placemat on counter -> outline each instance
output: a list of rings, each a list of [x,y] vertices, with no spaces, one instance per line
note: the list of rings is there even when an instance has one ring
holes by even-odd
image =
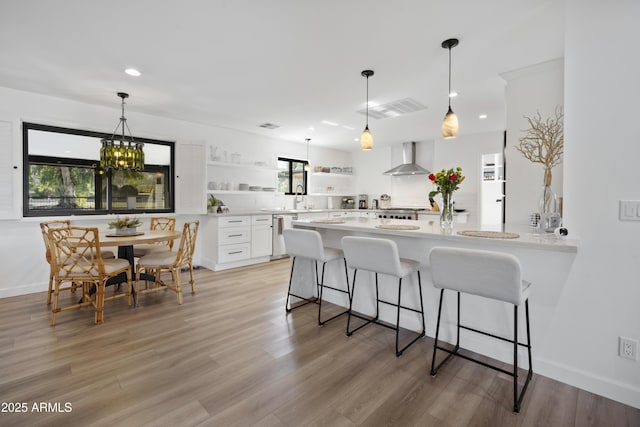
[[[381,225],[376,225],[375,228],[385,229],[398,230],[416,230],[421,229],[419,228],[421,227],[412,225],[394,224],[383,224]]]
[[[465,236],[475,237],[492,238],[512,239],[520,237],[520,235],[516,233],[505,232],[497,231],[490,231],[468,230],[463,231],[459,231],[456,233]]]

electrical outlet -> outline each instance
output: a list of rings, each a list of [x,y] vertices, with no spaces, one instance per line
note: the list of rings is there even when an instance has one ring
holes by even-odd
[[[620,336],[619,339],[619,357],[630,359],[636,361],[638,353],[638,340],[633,339]]]

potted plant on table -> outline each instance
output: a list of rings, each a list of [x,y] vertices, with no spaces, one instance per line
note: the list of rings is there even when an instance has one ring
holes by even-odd
[[[120,235],[135,235],[137,232],[137,227],[143,224],[141,222],[138,218],[132,217],[134,218],[125,217],[123,218],[117,217],[116,220],[109,222],[108,225],[110,229],[115,229],[115,234]]]

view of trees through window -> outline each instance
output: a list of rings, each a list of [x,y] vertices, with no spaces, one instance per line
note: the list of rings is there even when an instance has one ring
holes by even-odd
[[[307,193],[307,175],[304,169],[305,165],[309,162],[300,160],[278,157],[278,186],[277,190],[286,194],[297,194],[295,193],[306,195]]]
[[[152,212],[173,212],[172,172],[173,168],[173,143],[135,138],[145,144],[146,167],[142,171],[101,169],[99,163],[100,139],[108,135],[84,131],[25,123],[23,127],[25,161],[24,216]]]

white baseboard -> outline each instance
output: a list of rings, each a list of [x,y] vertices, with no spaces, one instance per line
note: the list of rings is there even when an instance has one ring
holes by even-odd
[[[630,384],[623,383],[606,378],[556,362],[543,359],[534,359],[534,372],[570,385],[640,409],[640,388]]]
[[[46,292],[49,283],[45,282],[43,283],[39,283],[31,284],[27,286],[14,287],[10,288],[0,288],[0,298],[4,298],[17,296],[35,293],[42,292]]]

